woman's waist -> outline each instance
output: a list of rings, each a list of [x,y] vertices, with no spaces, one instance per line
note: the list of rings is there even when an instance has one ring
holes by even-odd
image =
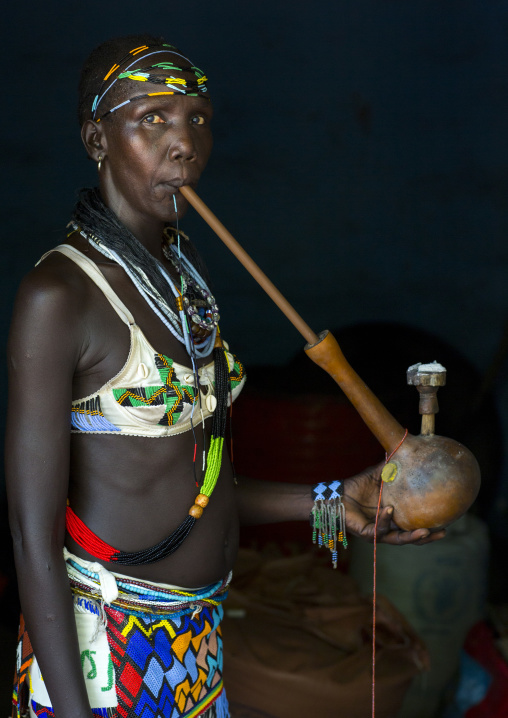
[[[173,533],[178,532],[190,509],[198,490],[195,485],[183,496],[178,494],[178,502],[167,497],[163,501],[145,502],[109,500],[96,503],[87,503],[87,510],[83,510],[78,500],[74,506],[71,499],[67,512],[67,529],[66,544],[69,549],[84,559],[98,561],[109,569],[122,572],[130,577],[186,586],[201,586],[220,579],[231,570],[236,556],[238,541],[238,520],[232,488],[219,487],[212,497],[201,518],[187,537],[171,554],[151,562],[129,565],[129,555],[138,552],[152,554],[154,547],[161,546]]]
[[[208,547],[205,543],[200,551],[184,543],[173,555],[148,565],[119,565],[98,559],[79,545],[68,534],[65,543],[66,548],[80,560],[100,565],[108,571],[122,576],[133,581],[148,582],[165,586],[189,587],[194,590],[214,584],[220,581],[232,571],[236,559],[238,548],[238,533],[234,532],[232,539],[227,547],[222,546],[220,550],[214,547]]]
[[[168,458],[159,472],[136,470],[126,456],[125,465],[107,467],[95,472],[71,472],[68,489],[68,504],[81,520],[99,534],[107,534],[112,543],[153,542],[159,533],[170,532],[172,526],[182,521],[189,512],[199,494],[203,492],[203,479],[202,472],[193,471],[193,467],[186,465],[179,468],[168,467]],[[215,528],[220,524],[222,529],[235,510],[235,486],[231,464],[228,459],[223,464],[216,484],[204,509],[200,524],[212,523]]]
[[[96,454],[97,462],[93,464],[91,457],[77,456],[71,464],[68,498],[67,529],[74,542],[67,545],[76,552],[78,543],[83,550],[78,553],[83,558],[96,558],[106,565],[112,562],[136,564],[148,558],[154,567],[138,566],[139,571],[128,570],[129,575],[184,585],[200,585],[209,582],[209,576],[220,578],[232,565],[232,548],[237,542],[237,526],[235,492],[231,466],[226,452],[215,487],[209,492],[206,505],[191,531],[187,525],[198,495],[203,492],[204,467],[181,453],[153,457],[148,451],[141,462],[137,453],[113,457]],[[215,571],[189,571],[186,567],[200,565],[203,561]],[[167,579],[176,568],[179,578]],[[186,574],[192,578],[192,584],[181,580]],[[146,553],[146,557],[131,555],[140,552]]]
[[[140,580],[126,574],[110,571],[99,563],[85,560],[64,548],[64,556],[72,592],[76,597],[108,604],[120,610],[143,614],[165,614],[170,613],[174,616],[200,612],[205,606],[218,606],[226,599],[231,576],[231,571],[218,580],[197,588],[182,587],[177,585],[151,581],[147,579]]]

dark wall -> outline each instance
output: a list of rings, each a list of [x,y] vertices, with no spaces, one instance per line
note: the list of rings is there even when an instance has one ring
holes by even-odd
[[[207,71],[216,109],[214,154],[199,192],[316,331],[361,322],[399,322],[433,333],[463,354],[482,374],[487,371],[503,333],[508,306],[506,231],[507,227],[508,145],[506,138],[508,99],[508,6],[495,0],[371,0],[306,2],[258,0],[254,3],[222,1],[76,3],[51,1],[11,4],[11,20],[3,35],[3,136],[2,297],[1,336],[4,343],[11,303],[19,279],[45,250],[61,240],[78,187],[94,182],[96,169],[84,156],[75,115],[77,72],[91,47],[112,35],[144,31],[164,34]],[[298,351],[304,342],[197,217],[189,217],[183,224],[203,251],[212,270],[223,311],[223,330],[247,363],[282,363]],[[506,367],[497,378],[499,406],[508,427]],[[397,351],[390,336],[369,349],[373,356]],[[414,361],[440,359],[426,354],[424,345]],[[501,494],[508,499],[507,481]],[[506,510],[499,504],[499,521]]]

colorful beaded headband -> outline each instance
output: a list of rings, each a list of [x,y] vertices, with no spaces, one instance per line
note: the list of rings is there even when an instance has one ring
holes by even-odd
[[[123,63],[130,58],[150,49],[146,44],[132,50],[110,69],[104,78],[92,106],[92,119],[98,122],[105,117],[128,103],[150,96],[182,94],[193,96],[204,95],[207,91],[206,83],[207,78],[200,69],[191,64],[190,60],[177,51],[175,46],[168,44],[162,44],[163,49],[153,51],[140,56],[133,62],[111,82],[103,92],[104,85],[114,72],[120,69]],[[159,92],[145,93],[131,98],[110,109],[100,117],[96,118],[98,106],[115,83],[121,79],[127,79],[164,85],[171,89]],[[150,56],[169,52],[182,58],[185,62],[189,63],[188,67],[182,67],[169,61],[157,63],[146,68],[130,70],[137,62]],[[170,75],[166,77],[146,72],[153,69],[181,72],[189,72],[195,75],[196,80],[187,80]]]

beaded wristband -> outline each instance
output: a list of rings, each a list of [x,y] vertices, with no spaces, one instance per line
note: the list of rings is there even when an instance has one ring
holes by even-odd
[[[337,568],[338,553],[337,548],[339,543],[347,549],[345,510],[342,500],[343,492],[343,483],[338,480],[330,482],[321,482],[312,487],[312,497],[314,501],[310,519],[313,532],[313,543],[322,546],[328,547],[331,552],[333,568]]]

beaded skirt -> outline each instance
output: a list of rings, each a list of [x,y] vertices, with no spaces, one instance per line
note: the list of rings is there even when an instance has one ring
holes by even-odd
[[[222,601],[226,598],[229,579],[196,591],[137,581],[107,571],[101,567],[98,574],[94,570],[100,565],[82,561],[66,552],[69,577],[74,599],[74,607],[84,678],[93,715],[105,718],[228,718],[229,710],[222,679],[223,650],[220,625],[223,615]],[[13,698],[13,718],[22,718],[26,715],[54,718],[52,707],[24,622],[21,617]]]

